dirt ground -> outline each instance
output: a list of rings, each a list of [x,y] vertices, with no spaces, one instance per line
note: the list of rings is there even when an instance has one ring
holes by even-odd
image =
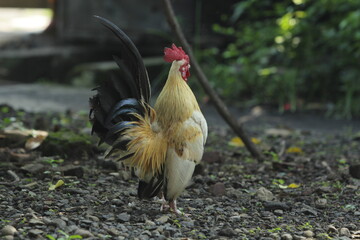
[[[202,163],[197,167],[192,182],[178,200],[178,206],[186,215],[176,215],[167,211],[160,212],[160,200],[145,201],[139,200],[136,195],[137,179],[119,164],[103,159],[104,146],[96,147],[96,137],[90,137],[90,126],[87,120],[87,112],[81,111],[36,112],[17,110],[4,104],[0,108],[0,235],[2,239],[194,239],[360,239],[360,182],[359,178],[360,150],[360,123],[355,121],[332,120],[310,114],[290,114],[266,113],[257,118],[234,109],[240,120],[251,119],[244,125],[255,143],[268,157],[263,163],[253,159],[235,136],[209,106],[203,106],[210,125],[206,150]],[[26,129],[42,130],[49,134],[46,138],[34,137],[37,132],[31,132],[32,139]]]

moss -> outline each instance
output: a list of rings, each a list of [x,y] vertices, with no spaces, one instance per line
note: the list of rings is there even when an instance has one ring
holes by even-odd
[[[89,135],[82,134],[78,134],[74,132],[70,131],[60,131],[58,132],[50,132],[48,136],[41,146],[41,150],[45,156],[51,156],[58,155],[64,158],[71,158],[69,159],[80,158],[84,156],[84,155],[89,156],[93,156],[96,149],[95,146],[95,141],[93,137]]]

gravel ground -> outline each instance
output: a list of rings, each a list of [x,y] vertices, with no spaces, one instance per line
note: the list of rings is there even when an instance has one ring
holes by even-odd
[[[138,200],[136,196],[137,179],[119,164],[102,158],[103,148],[97,148],[93,138],[85,139],[62,137],[51,135],[35,150],[27,150],[24,146],[24,138],[15,138],[0,132],[0,236],[4,239],[72,239],[124,239],[314,239],[360,239],[360,184],[358,167],[360,156],[360,138],[358,132],[348,129],[327,133],[311,130],[301,131],[277,126],[274,122],[275,126],[250,124],[247,129],[258,145],[268,155],[268,160],[260,163],[251,157],[238,141],[232,141],[233,133],[224,127],[211,127],[203,161],[197,168],[191,184],[178,200],[178,206],[186,215],[178,215],[168,212],[160,212],[160,201],[156,199],[149,201]],[[41,129],[51,132],[71,131],[77,135],[89,135],[89,127],[86,123],[86,115],[69,113],[41,114],[18,111],[2,106],[0,113],[3,125],[13,126],[20,123],[22,127]]]

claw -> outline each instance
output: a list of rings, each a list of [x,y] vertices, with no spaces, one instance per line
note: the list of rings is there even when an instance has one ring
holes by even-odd
[[[176,200],[173,200],[169,202],[170,211],[171,209],[175,214],[180,215],[184,215],[184,213],[183,213],[179,210],[177,208],[176,204]]]

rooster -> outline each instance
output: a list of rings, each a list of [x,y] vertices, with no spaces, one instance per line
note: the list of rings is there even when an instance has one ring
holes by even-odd
[[[168,208],[177,214],[181,212],[176,207],[176,200],[189,183],[196,165],[201,161],[207,136],[207,123],[201,111],[194,95],[187,83],[190,73],[190,64],[188,55],[181,48],[172,44],[171,48],[164,48],[164,61],[172,63],[167,80],[153,107],[149,104],[151,95],[150,90],[150,84],[145,66],[135,45],[125,33],[113,23],[101,17],[96,16],[99,21],[116,35],[120,41],[121,58],[114,57],[115,61],[125,73],[122,79],[112,79],[103,81],[96,89],[97,94],[90,99],[90,120],[92,124],[92,129],[100,138],[99,144],[105,142],[110,145],[104,156],[123,161],[125,165],[135,169],[136,174],[139,178],[138,195],[139,199],[149,199],[159,195],[164,200],[161,209]]]

